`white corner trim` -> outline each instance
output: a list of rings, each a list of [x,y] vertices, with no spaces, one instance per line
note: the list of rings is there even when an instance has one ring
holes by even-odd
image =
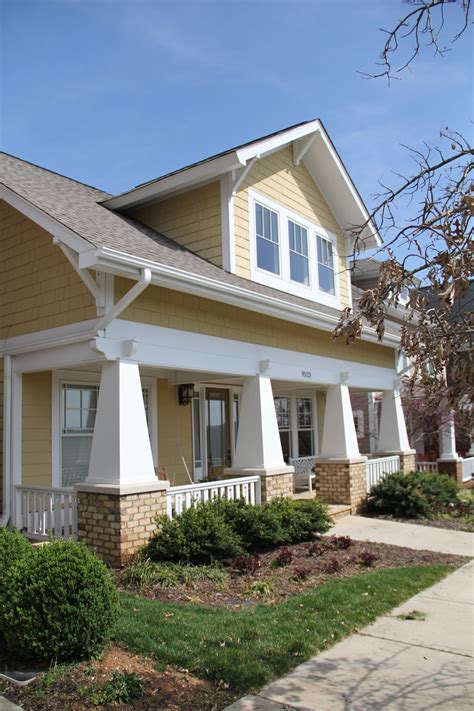
[[[235,273],[236,269],[234,213],[234,199],[230,187],[230,174],[226,174],[221,177],[220,184],[221,211],[222,253],[222,261],[223,269],[230,273]]]

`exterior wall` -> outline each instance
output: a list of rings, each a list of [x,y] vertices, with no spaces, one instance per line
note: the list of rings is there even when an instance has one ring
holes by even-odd
[[[221,303],[155,286],[150,286],[120,315],[123,319],[241,341],[312,354],[343,359],[354,362],[390,368],[394,368],[394,349],[364,341],[357,341],[349,347],[342,341],[333,342],[330,333]],[[133,283],[129,280],[115,277],[115,301],[130,289]]]
[[[157,379],[158,440],[158,464],[159,468],[165,467],[171,486],[190,483],[182,460],[183,456],[192,477],[193,475],[192,421],[192,410],[191,405],[179,406],[177,400],[176,386],[163,379]]]
[[[51,372],[46,371],[35,373],[27,373],[23,375],[22,394],[22,484],[36,486],[51,486],[52,462],[51,411]]]
[[[262,502],[270,501],[275,498],[283,497],[287,497],[291,498],[293,495],[293,473],[279,473],[281,474],[269,475],[265,475],[261,476],[261,498]]]
[[[3,408],[4,398],[3,400],[4,392],[4,362],[3,358],[0,358],[0,512],[3,512]]]
[[[3,201],[0,202],[0,339],[3,339],[93,318],[97,316],[94,300],[59,248],[52,245],[51,235]]]
[[[209,260],[218,266],[222,266],[222,246],[220,182],[218,181],[151,205],[133,209],[127,214],[169,237],[192,251]]]
[[[234,198],[235,212],[235,232],[236,268],[237,275],[250,279],[250,250],[248,200],[248,188],[251,187],[338,236],[338,249],[339,263],[337,271],[341,272],[339,276],[339,289],[342,308],[349,306],[350,276],[345,260],[346,249],[343,236],[340,228],[318,188],[303,162],[295,167],[293,163],[293,151],[291,145],[255,163]]]

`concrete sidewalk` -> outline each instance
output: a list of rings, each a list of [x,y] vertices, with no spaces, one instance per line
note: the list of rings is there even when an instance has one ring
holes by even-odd
[[[385,709],[393,711],[418,711],[437,708],[455,711],[473,710],[474,693],[474,560],[450,575],[442,581],[412,598],[386,616],[379,618],[376,622],[298,667],[294,671],[265,687],[255,696],[247,696],[228,707],[228,711],[281,711],[285,709],[298,709],[302,711],[361,711]],[[417,619],[403,619],[404,615]]]
[[[376,542],[404,546],[409,548],[427,550],[455,555],[474,557],[474,533],[444,529],[427,526],[397,522],[359,516],[347,516],[336,520],[335,525],[327,535],[347,535],[357,540]]]

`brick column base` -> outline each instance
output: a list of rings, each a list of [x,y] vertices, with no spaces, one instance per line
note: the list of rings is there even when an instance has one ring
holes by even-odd
[[[437,471],[440,473],[445,474],[456,481],[460,487],[463,483],[462,478],[462,459],[455,459],[449,460],[437,459]]]
[[[234,469],[230,468],[223,471],[226,478],[237,478],[241,477],[259,475],[261,482],[261,503],[266,502],[278,497],[292,497],[294,489],[294,467],[288,466],[271,470],[253,469]]]
[[[400,460],[400,472],[405,474],[415,472],[416,470],[416,450],[409,450],[405,451],[397,451],[375,452],[371,454],[371,458],[380,458],[394,456],[398,456]]]
[[[315,464],[316,482],[316,495],[324,502],[330,504],[345,504],[350,505],[353,513],[359,510],[366,497],[366,456],[356,459],[318,459]]]
[[[77,518],[78,540],[83,542],[100,556],[105,562],[113,567],[121,567],[142,546],[147,542],[156,527],[155,517],[166,513],[166,495],[168,482],[158,482],[157,485],[147,485],[143,491],[143,487],[129,487],[125,488],[102,486],[92,486],[81,484],[77,486]]]

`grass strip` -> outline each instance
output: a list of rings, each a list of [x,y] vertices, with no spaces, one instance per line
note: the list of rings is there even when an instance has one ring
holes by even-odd
[[[391,610],[415,594],[439,581],[452,569],[445,565],[436,565],[377,570],[346,579],[329,581],[310,592],[293,597],[277,605],[260,605],[248,610],[213,609],[191,605],[163,603],[126,594],[121,594],[122,612],[115,633],[115,639],[132,651],[152,657],[161,664],[184,668],[197,675],[215,681],[223,681],[240,692],[252,691],[288,671],[293,667]]]

